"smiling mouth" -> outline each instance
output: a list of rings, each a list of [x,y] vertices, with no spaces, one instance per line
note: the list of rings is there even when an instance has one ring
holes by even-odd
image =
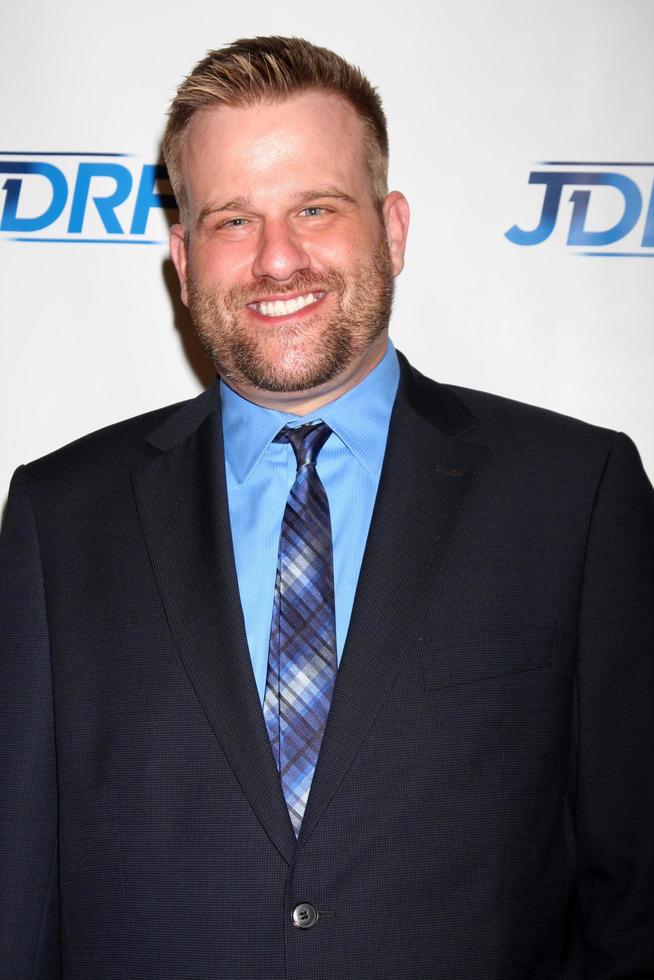
[[[283,300],[277,299],[269,301],[261,301],[247,304],[248,308],[253,310],[266,317],[276,317],[287,316],[305,308],[323,299],[326,294],[323,290],[300,295],[287,300]]]

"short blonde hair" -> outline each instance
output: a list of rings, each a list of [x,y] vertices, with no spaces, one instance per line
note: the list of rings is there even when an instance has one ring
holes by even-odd
[[[180,221],[185,224],[188,217],[188,203],[181,175],[181,159],[184,136],[192,116],[200,109],[221,105],[247,106],[262,102],[280,102],[313,89],[340,95],[351,104],[364,124],[366,137],[366,153],[373,197],[378,208],[387,194],[388,140],[386,119],[378,93],[361,71],[330,50],[296,37],[270,36],[236,40],[224,48],[211,51],[194,68],[181,84],[171,104],[163,144],[163,153],[180,212]]]

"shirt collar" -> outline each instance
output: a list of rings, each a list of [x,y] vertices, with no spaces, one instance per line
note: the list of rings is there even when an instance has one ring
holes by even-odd
[[[382,466],[390,417],[399,381],[399,362],[390,338],[384,356],[378,365],[358,384],[333,401],[322,407],[313,415],[302,417],[256,405],[240,396],[221,380],[220,391],[224,443],[226,460],[237,481],[242,484],[256,466],[275,436],[284,425],[303,424],[320,419],[327,423],[345,446],[373,476],[378,476]]]

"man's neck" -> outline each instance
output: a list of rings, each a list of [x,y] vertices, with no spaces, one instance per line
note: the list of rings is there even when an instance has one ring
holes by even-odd
[[[388,334],[386,330],[366,350],[354,364],[348,366],[347,370],[325,384],[307,390],[287,392],[269,391],[245,384],[228,382],[230,388],[246,400],[265,408],[276,410],[301,417],[306,415],[313,414],[325,405],[335,400],[360,383],[381,361],[386,353],[388,341]]]

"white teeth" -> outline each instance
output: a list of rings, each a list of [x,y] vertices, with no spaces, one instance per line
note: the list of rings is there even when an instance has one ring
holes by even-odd
[[[315,302],[325,294],[319,292],[315,294],[311,293],[291,299],[287,301],[277,300],[269,302],[263,302],[256,304],[251,304],[258,312],[265,316],[276,317],[291,314]]]

